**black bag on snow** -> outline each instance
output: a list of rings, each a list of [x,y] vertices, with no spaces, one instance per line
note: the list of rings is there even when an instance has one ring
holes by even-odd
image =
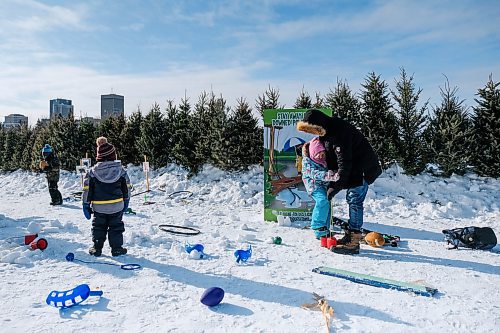
[[[478,227],[470,226],[470,227],[450,229],[444,230],[442,231],[448,244],[453,244],[453,247],[450,247],[450,249],[457,248],[460,246],[475,249],[487,250],[491,249],[496,246],[497,242],[497,238],[492,228],[486,227]]]

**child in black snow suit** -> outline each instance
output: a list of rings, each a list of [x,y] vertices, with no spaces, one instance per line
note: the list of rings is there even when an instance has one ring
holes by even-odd
[[[50,205],[62,205],[63,202],[61,193],[58,189],[58,183],[60,176],[60,162],[53,149],[49,144],[45,144],[41,151],[42,155],[42,159],[39,164],[40,169],[45,173],[48,183],[49,193],[51,197]]]
[[[83,204],[83,211],[86,218],[90,220],[93,213],[94,215],[92,222],[92,238],[94,246],[89,249],[89,254],[100,257],[107,234],[112,256],[118,256],[127,253],[127,249],[123,247],[123,232],[125,231],[124,224],[122,220],[123,212],[128,208],[130,181],[128,176],[120,161],[116,161],[117,158],[114,146],[107,142],[106,138],[102,137],[98,139],[97,155],[96,159],[98,163],[86,174],[84,181],[84,189],[82,198]]]

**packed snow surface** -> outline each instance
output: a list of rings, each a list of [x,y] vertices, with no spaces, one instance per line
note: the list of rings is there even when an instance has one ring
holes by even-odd
[[[370,188],[365,203],[365,228],[398,235],[403,238],[398,247],[375,248],[361,244],[361,254],[353,256],[339,255],[322,248],[304,222],[271,223],[263,220],[263,169],[258,167],[242,173],[226,173],[207,166],[200,175],[188,180],[183,169],[173,166],[152,172],[150,182],[151,192],[134,196],[129,206],[138,214],[124,216],[125,227],[124,244],[130,253],[120,257],[112,257],[107,243],[100,259],[87,254],[91,243],[91,222],[85,219],[79,201],[70,199],[72,193],[80,190],[80,175],[63,172],[58,186],[67,199],[63,206],[52,207],[44,175],[18,171],[0,175],[0,323],[3,332],[325,332],[325,325],[321,312],[301,308],[301,304],[314,302],[313,292],[325,297],[335,310],[331,332],[498,332],[500,325],[500,268],[499,245],[491,251],[462,249],[448,251],[440,230],[468,226],[490,226],[500,235],[500,180],[469,175],[440,178],[425,174],[410,178],[396,169],[387,170]],[[440,290],[434,297],[417,296],[411,293],[374,287],[311,272],[317,266],[327,266],[401,281],[423,283]],[[92,290],[104,291],[102,297],[90,297],[79,305],[62,310],[47,305],[45,301],[50,292],[72,289],[81,284],[88,284]],[[220,287],[226,292],[222,303],[213,308],[200,304],[200,296],[209,287]],[[49,242],[46,251],[31,250],[19,242],[24,235],[37,232]],[[160,224],[171,224],[199,229],[201,233],[195,236],[174,235],[158,229]],[[143,192],[147,186],[141,168],[129,166],[128,171],[135,188],[132,194]],[[342,191],[334,200],[334,215],[347,219],[347,205]],[[252,257],[246,262],[236,263],[234,252],[252,245]],[[132,271],[121,270],[119,264],[138,263],[143,269]],[[195,250],[187,254],[185,244],[203,244],[203,252]],[[65,258],[70,251],[77,259],[95,263],[69,262]],[[282,245],[272,244],[272,237],[282,237]]]

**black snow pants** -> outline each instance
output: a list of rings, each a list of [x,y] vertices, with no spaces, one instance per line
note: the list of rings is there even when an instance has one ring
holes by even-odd
[[[124,224],[122,220],[123,212],[120,212],[112,214],[106,214],[94,212],[94,217],[92,221],[92,239],[96,248],[102,248],[106,239],[106,235],[108,235],[109,244],[112,250],[117,248],[121,248],[123,244],[123,232],[125,231]]]
[[[62,196],[59,190],[58,189],[58,180],[56,180],[48,178],[48,183],[49,193],[51,197],[51,202],[54,204],[62,204],[63,198],[62,200]]]

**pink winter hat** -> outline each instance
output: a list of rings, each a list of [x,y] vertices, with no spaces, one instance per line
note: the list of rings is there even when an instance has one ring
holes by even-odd
[[[317,160],[316,155],[323,151],[327,150],[326,149],[317,136],[316,138],[312,139],[309,144],[309,154],[311,159],[315,162],[325,167],[327,167],[326,159],[326,155],[323,159],[318,159]]]

